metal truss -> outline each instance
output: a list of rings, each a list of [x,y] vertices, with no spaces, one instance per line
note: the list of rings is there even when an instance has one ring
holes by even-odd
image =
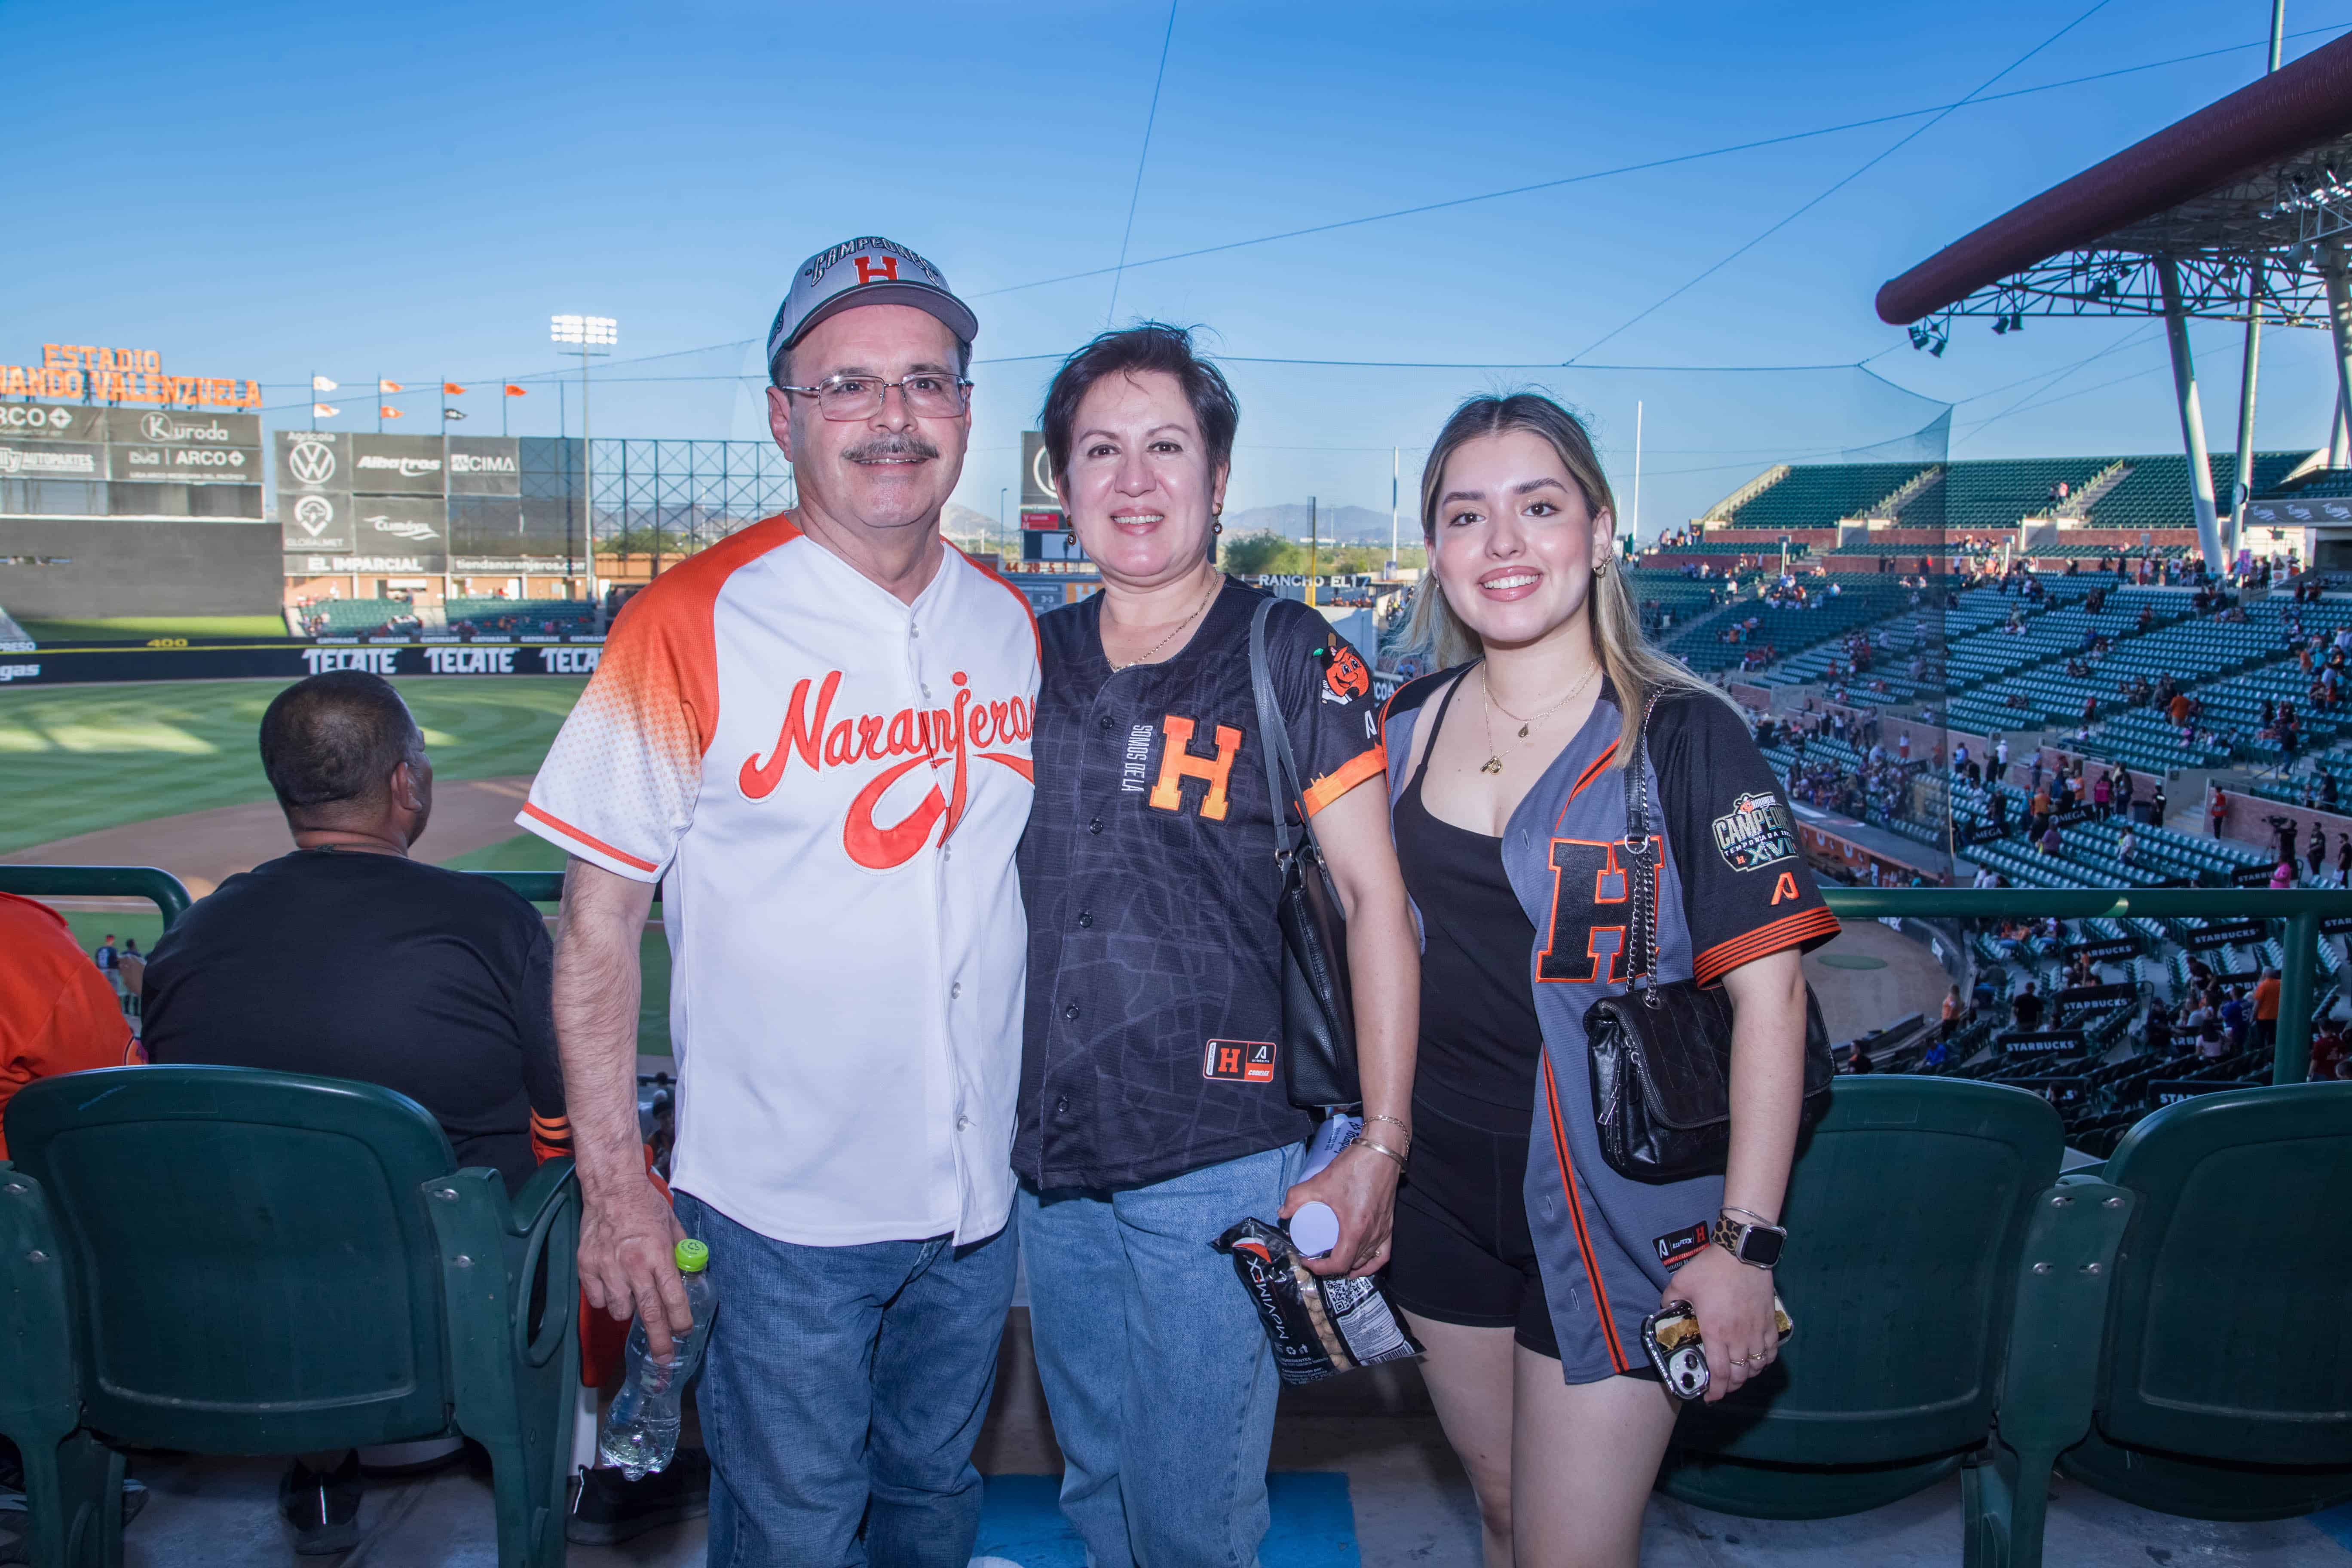
[[[2325,330],[2329,322],[2323,269],[2331,248],[2352,242],[2352,139],[2344,137],[2105,236],[2092,247],[2053,256],[1983,289],[1920,323],[1916,335],[1940,342],[1943,321],[1952,316],[1993,318],[1997,331],[2018,331],[2025,316],[2161,317],[2166,311],[2158,263],[2168,257],[2177,265],[2184,316],[2192,319],[2245,321],[2253,314],[2265,323]]]
[[[772,442],[718,440],[597,438],[593,441],[592,531],[597,539],[610,539],[625,532],[656,534],[657,540],[675,540],[659,552],[691,553],[756,521],[790,508],[796,500],[790,462]]]

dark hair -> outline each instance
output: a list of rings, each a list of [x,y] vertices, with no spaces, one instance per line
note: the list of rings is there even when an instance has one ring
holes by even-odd
[[[1103,332],[1071,354],[1058,369],[1048,389],[1041,415],[1041,426],[1051,471],[1057,479],[1066,472],[1077,410],[1086,395],[1097,382],[1114,374],[1160,372],[1174,377],[1185,395],[1205,442],[1212,469],[1229,466],[1239,415],[1237,400],[1220,370],[1195,353],[1190,330],[1150,321],[1129,329]]]
[[[364,671],[339,670],[314,675],[288,688],[270,703],[260,724],[259,745],[264,771],[282,807],[289,809],[373,801],[386,789],[390,773],[402,763],[421,761],[425,740],[397,691],[383,678]]]

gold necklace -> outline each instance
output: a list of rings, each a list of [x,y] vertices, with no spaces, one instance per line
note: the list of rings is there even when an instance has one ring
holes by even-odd
[[[1492,715],[1500,710],[1506,717],[1519,721],[1518,736],[1523,742],[1529,737],[1533,725],[1573,700],[1589,686],[1601,668],[1597,660],[1592,669],[1564,696],[1530,718],[1520,720],[1495,700],[1483,665],[1479,673],[1485,706],[1482,710],[1491,754],[1479,771],[1487,773],[1501,773],[1504,766],[1502,755],[1494,740]]]
[[[1114,664],[1110,666],[1112,673],[1118,673],[1128,668],[1148,662],[1202,616],[1222,586],[1223,579],[1221,573],[1213,574],[1207,592],[1201,602],[1188,616],[1157,643],[1136,658],[1125,664]]]

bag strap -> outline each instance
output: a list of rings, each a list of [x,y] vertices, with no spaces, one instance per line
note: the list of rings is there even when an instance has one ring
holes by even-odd
[[[1631,753],[1625,764],[1625,827],[1622,846],[1632,909],[1627,931],[1626,973],[1629,985],[1640,990],[1645,1003],[1652,1007],[1660,1006],[1656,970],[1659,912],[1655,895],[1659,879],[1653,864],[1659,854],[1659,840],[1651,829],[1647,774],[1647,728],[1659,694],[1650,693],[1631,740]],[[1647,986],[1634,985],[1644,979]]]
[[[1276,839],[1276,862],[1284,862],[1296,852],[1302,839],[1311,844],[1314,837],[1302,809],[1294,826],[1289,804],[1301,794],[1284,714],[1273,682],[1267,647],[1267,624],[1277,601],[1270,596],[1259,605],[1253,616],[1249,646],[1251,674],[1258,725],[1266,754],[1265,771]]]

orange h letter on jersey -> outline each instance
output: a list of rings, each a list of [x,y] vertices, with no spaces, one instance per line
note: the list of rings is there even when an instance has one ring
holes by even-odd
[[[1186,777],[1206,780],[1209,787],[1200,808],[1200,816],[1212,820],[1223,820],[1227,812],[1227,782],[1243,737],[1238,730],[1221,724],[1214,729],[1216,753],[1213,759],[1193,756],[1188,750],[1196,727],[1192,719],[1168,714],[1161,722],[1165,742],[1160,775],[1148,799],[1150,807],[1179,813],[1182,805],[1181,781]]]

